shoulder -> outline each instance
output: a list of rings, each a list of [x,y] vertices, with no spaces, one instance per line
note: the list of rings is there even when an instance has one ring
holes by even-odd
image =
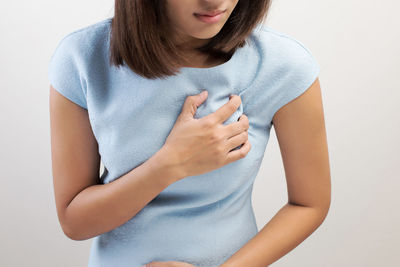
[[[88,44],[88,42],[95,42],[98,38],[102,38],[105,37],[100,35],[106,33],[109,31],[112,18],[108,18],[97,22],[77,29],[65,35],[59,42],[59,44],[63,44],[63,43],[67,42],[71,44],[75,43],[78,44],[83,41],[82,45]]]
[[[252,102],[252,108],[257,116],[267,123],[271,123],[274,115],[278,110],[302,94],[315,82],[319,75],[320,67],[316,59],[305,45],[295,38],[287,34],[283,33],[261,24],[251,34],[252,47],[251,51],[255,51],[255,63],[257,71],[256,80],[253,84],[252,88],[245,90],[246,100],[248,103]]]
[[[277,67],[283,71],[296,71],[300,72],[305,71],[318,72],[319,66],[316,59],[308,48],[300,41],[292,36],[269,27],[264,24],[260,24],[252,33],[252,37],[259,51],[259,53],[263,61],[270,67]]]
[[[50,58],[48,66],[48,76],[50,83],[56,90],[69,99],[84,108],[88,110],[87,99],[87,91],[88,77],[90,73],[98,73],[92,70],[98,66],[102,67],[106,57],[104,53],[109,50],[106,49],[108,32],[111,20],[107,19],[96,23],[76,30],[64,36],[58,43]]]
[[[69,33],[64,36],[59,40],[57,45],[52,56],[53,57],[57,54],[62,54],[59,56],[65,56],[74,57],[75,59],[89,57],[95,52],[98,47],[102,45],[108,36],[110,28],[111,18],[108,18],[95,23],[84,27],[79,28]]]

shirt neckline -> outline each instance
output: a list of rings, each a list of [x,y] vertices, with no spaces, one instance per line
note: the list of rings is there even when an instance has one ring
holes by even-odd
[[[181,67],[178,69],[182,72],[205,72],[216,71],[229,67],[230,65],[234,65],[243,47],[238,47],[233,54],[229,60],[221,64],[211,67],[204,68],[190,67]]]

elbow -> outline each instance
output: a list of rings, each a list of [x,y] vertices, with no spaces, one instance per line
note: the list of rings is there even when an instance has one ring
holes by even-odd
[[[329,205],[328,207],[322,210],[321,213],[321,224],[324,222],[329,212]]]
[[[74,228],[69,225],[68,225],[65,223],[61,223],[61,227],[64,234],[66,236],[70,239],[75,241],[79,241],[81,240],[80,235]]]
[[[69,219],[68,220],[67,211],[67,207],[62,210],[58,210],[58,218],[59,224],[65,236],[72,240],[77,240],[79,239],[77,234]]]
[[[75,232],[73,231],[72,227],[68,226],[66,222],[59,220],[60,221],[60,225],[63,232],[65,236],[72,240],[77,240],[77,236]]]
[[[331,201],[330,197],[329,197],[322,203],[317,207],[315,207],[318,211],[320,220],[320,224],[322,224],[325,220],[328,214],[330,209]]]
[[[330,189],[327,193],[320,197],[319,201],[313,206],[318,212],[321,224],[324,222],[329,212],[331,204],[331,194]]]
[[[67,230],[63,228],[63,232],[65,235],[66,236],[70,239],[76,241],[80,240],[79,239],[78,237],[74,232]]]
[[[63,216],[59,219],[61,227],[64,234],[66,236],[70,239],[76,241],[81,241],[89,239],[91,237],[86,237],[88,236],[84,234],[82,230],[82,227],[77,226],[76,223],[71,222],[71,220],[66,218],[68,217],[67,216]]]
[[[308,207],[313,209],[314,219],[315,217],[316,222],[318,225],[319,226],[324,222],[329,212],[330,208],[330,198],[327,198],[323,201],[318,202],[318,204],[308,206]]]
[[[76,231],[78,230],[71,228],[73,227],[62,226],[63,233],[70,239],[76,241],[83,241],[88,239],[91,238],[84,235],[79,231]]]

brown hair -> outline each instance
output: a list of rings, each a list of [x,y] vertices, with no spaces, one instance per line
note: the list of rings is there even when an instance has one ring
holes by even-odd
[[[178,62],[182,62],[183,58],[176,46],[168,37],[169,30],[168,19],[165,10],[165,0],[115,0],[115,13],[111,23],[110,52],[110,63],[118,67],[125,63],[136,73],[146,78],[162,78],[165,76],[175,75],[179,70]],[[229,60],[238,47],[243,47],[246,42],[246,38],[258,24],[264,22],[272,0],[239,0],[237,4],[219,33],[212,38],[208,43],[195,49],[211,56],[224,59]]]

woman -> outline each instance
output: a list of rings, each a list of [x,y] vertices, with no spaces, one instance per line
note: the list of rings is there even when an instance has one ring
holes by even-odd
[[[314,231],[326,217],[330,203],[330,179],[326,139],[320,89],[318,79],[319,67],[309,51],[293,38],[262,25],[271,2],[266,0],[203,0],[115,0],[115,16],[66,35],[56,48],[49,65],[52,163],[57,214],[64,233],[73,240],[93,239],[88,266],[247,266],[267,266],[289,252]],[[275,129],[282,154],[288,188],[288,203],[258,232],[251,203],[252,186],[262,161],[272,125]],[[99,175],[100,160],[104,165],[104,171]]]

